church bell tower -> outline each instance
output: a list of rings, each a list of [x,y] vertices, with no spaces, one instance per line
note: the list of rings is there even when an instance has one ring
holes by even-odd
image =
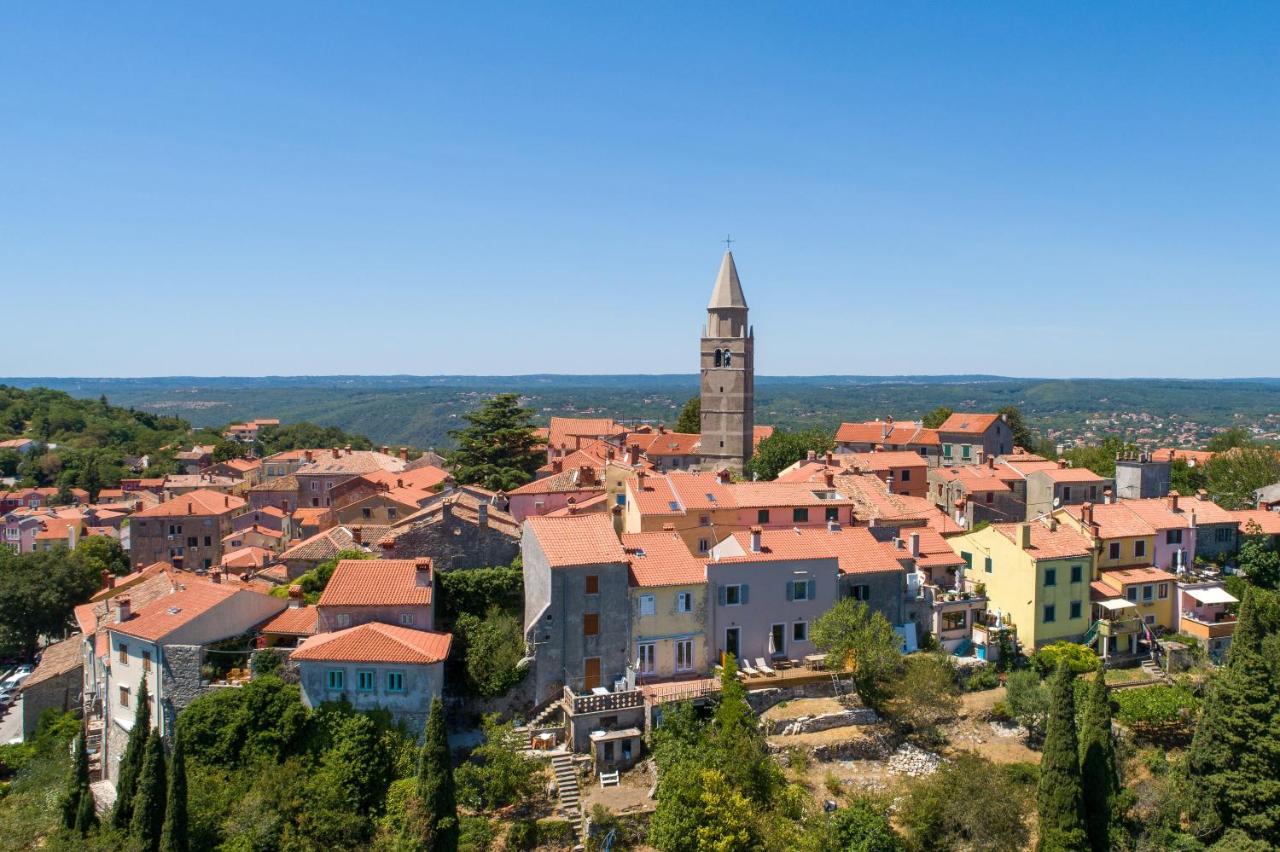
[[[748,324],[748,309],[732,253],[727,250],[724,255],[709,304],[707,321],[701,340],[701,456],[704,467],[741,470],[752,454],[754,425],[754,331]]]

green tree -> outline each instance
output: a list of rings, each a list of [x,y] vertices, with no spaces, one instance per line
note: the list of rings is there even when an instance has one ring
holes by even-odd
[[[777,429],[774,433],[761,441],[747,465],[747,471],[762,480],[774,480],[781,471],[806,457],[809,450],[823,455],[834,448],[834,439],[831,434],[819,429],[792,431]]]
[[[537,787],[538,764],[523,755],[520,741],[511,722],[500,723],[496,715],[488,715],[482,720],[483,742],[474,748],[468,761],[457,768],[454,774],[459,801],[475,810],[491,810],[503,807],[529,797]]]
[[[1188,755],[1188,769],[1203,809],[1195,816],[1202,833],[1215,834],[1226,829],[1240,829],[1254,839],[1280,846],[1280,696],[1275,669],[1275,643],[1263,621],[1265,610],[1274,610],[1276,600],[1267,592],[1251,587],[1244,596],[1226,664],[1211,683]]]
[[[84,733],[82,732],[75,737],[75,760],[63,801],[63,824],[65,828],[76,830],[82,835],[86,834],[97,824],[93,794],[89,785],[89,763]]]
[[[817,619],[813,627],[813,641],[816,647],[826,654],[826,665],[832,670],[850,670],[859,695],[868,706],[878,707],[885,696],[887,680],[898,668],[901,658],[901,640],[883,614],[869,609],[865,603],[846,597]]]
[[[1248,508],[1254,505],[1253,492],[1280,479],[1280,457],[1274,448],[1256,446],[1235,448],[1219,453],[1206,463],[1204,467],[1207,488],[1213,500],[1224,508],[1232,510]]]
[[[514,392],[495,395],[476,410],[464,415],[469,426],[450,432],[458,447],[446,456],[458,482],[474,483],[493,490],[510,490],[532,480],[544,457],[539,448],[539,441],[535,435],[531,411],[519,405],[519,398]]]
[[[458,819],[452,762],[448,742],[442,701],[437,697],[432,703],[427,722],[417,770],[417,794],[422,806],[426,831],[425,836],[417,838],[438,852],[452,852],[458,845]]]
[[[1105,439],[1099,445],[1073,447],[1066,450],[1062,455],[1076,468],[1085,468],[1103,478],[1115,478],[1115,462],[1117,454],[1136,454],[1139,449],[1136,445],[1125,441],[1118,437],[1111,436]]]
[[[143,852],[158,852],[165,819],[165,810],[167,790],[165,757],[163,739],[158,734],[148,737],[134,801],[130,830]]]
[[[923,427],[931,429],[938,429],[954,412],[952,408],[941,406],[926,414],[922,419]]]
[[[700,395],[695,395],[686,401],[680,412],[674,427],[674,432],[690,434],[701,434],[701,400]]]
[[[1244,528],[1245,536],[1239,548],[1237,559],[1238,567],[1242,569],[1250,584],[1266,589],[1273,590],[1280,589],[1280,552],[1275,547],[1271,537],[1263,534],[1260,526],[1254,521],[1250,520]]]
[[[462,640],[459,644],[468,693],[483,697],[495,697],[505,694],[520,682],[527,672],[518,665],[526,653],[521,622],[518,617],[493,606],[483,618],[467,613],[462,614],[455,622],[454,635]]]
[[[1006,681],[1006,704],[1010,715],[1020,724],[1027,729],[1031,740],[1039,740],[1044,734],[1050,707],[1050,694],[1034,670],[1023,669],[1010,673]]]
[[[1110,837],[1112,823],[1117,821],[1115,815],[1116,798],[1121,788],[1114,747],[1109,690],[1105,682],[1105,670],[1099,669],[1089,688],[1079,719],[1079,739],[1080,769],[1086,828],[1090,846],[1096,852],[1108,852],[1112,848]]]
[[[0,546],[0,654],[31,658],[35,654],[41,636],[62,637],[71,625],[74,607],[87,601],[100,587],[100,573],[80,560],[64,547],[16,555],[10,548]]]
[[[101,576],[103,572],[118,576],[130,573],[131,567],[129,557],[118,540],[107,536],[96,535],[82,538],[77,544],[73,552],[76,558],[95,576]]]
[[[867,798],[857,798],[838,810],[828,822],[827,835],[830,849],[842,852],[901,852],[904,848],[901,838],[897,835],[883,810],[874,806]]]
[[[1183,495],[1193,495],[1202,489],[1207,489],[1207,480],[1203,465],[1191,466],[1186,460],[1178,458],[1171,462],[1170,484],[1171,490]]]
[[[890,696],[886,708],[891,715],[917,732],[933,735],[941,723],[955,717],[960,705],[959,692],[955,669],[944,654],[922,653],[905,656],[901,672],[893,680],[889,689]]]
[[[758,848],[757,835],[753,821],[751,802],[730,784],[723,773],[715,770],[702,770],[701,775],[701,792],[699,798],[699,814],[696,824],[695,836],[697,848],[706,852],[745,852]]]
[[[235,459],[241,458],[244,454],[245,446],[239,442],[224,439],[220,439],[214,445],[212,459],[214,463],[220,463]]]
[[[1030,657],[1031,666],[1043,677],[1049,677],[1057,670],[1062,662],[1066,662],[1074,674],[1081,674],[1093,671],[1099,667],[1098,657],[1089,647],[1073,642],[1063,640],[1046,645]]]
[[[911,787],[898,812],[898,817],[908,836],[911,848],[926,852],[950,852],[957,849],[980,850],[987,852],[1020,852],[1028,847],[1029,833],[1025,816],[1030,795],[1023,782],[1016,780],[1012,773],[970,752],[961,751],[932,775],[918,780]],[[965,795],[956,795],[962,789]]]
[[[769,803],[782,780],[779,769],[768,753],[756,715],[747,702],[745,686],[737,679],[737,668],[734,660],[727,660],[721,672],[721,693],[709,730],[710,761],[713,767],[719,770],[757,804],[764,805]]]
[[[145,677],[136,697],[136,707],[133,725],[130,731],[124,754],[119,765],[116,801],[112,817],[113,827],[126,830],[130,827],[135,808],[134,799],[138,788],[148,741],[151,737],[150,697]]]
[[[172,749],[168,770],[168,786],[164,820],[160,843],[160,852],[189,852],[188,800],[185,752],[180,729],[174,731]]]
[[[1246,429],[1239,427],[1231,427],[1222,432],[1215,435],[1206,443],[1205,449],[1211,452],[1220,453],[1236,448],[1255,447],[1257,443]]]
[[[1074,686],[1075,677],[1065,660],[1054,675],[1050,689],[1050,706],[1040,772],[1037,800],[1039,827],[1038,852],[1068,852],[1085,849],[1088,845],[1083,816],[1083,795],[1080,771],[1079,746],[1076,733]]]
[[[1026,424],[1022,414],[1018,407],[1013,405],[1007,405],[998,409],[997,413],[1004,416],[1011,431],[1014,446],[1023,448],[1030,451],[1034,449],[1039,443],[1039,438]]]
[[[368,437],[356,434],[349,434],[335,426],[321,426],[307,421],[284,425],[264,427],[260,432],[259,438],[263,454],[268,455],[295,449],[314,449],[350,446],[358,450],[367,450],[372,448],[372,443]]]

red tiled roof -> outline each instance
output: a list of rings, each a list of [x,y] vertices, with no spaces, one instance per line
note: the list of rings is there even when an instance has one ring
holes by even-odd
[[[1098,527],[1098,536],[1103,539],[1149,536],[1155,535],[1155,528],[1126,505],[1124,501],[1107,504],[1092,504],[1093,521]],[[1082,518],[1083,510],[1082,505],[1068,505],[1063,510],[1076,519]]]
[[[763,530],[761,534],[761,549],[758,553],[751,550],[751,532],[734,532],[731,537],[742,550],[742,554],[724,555],[715,561],[724,563],[835,558],[841,574],[852,574],[904,570],[898,558],[906,558],[907,551],[895,551],[892,544],[877,541],[867,528],[842,528],[834,530],[824,527]]]
[[[1037,473],[1054,482],[1065,483],[1096,483],[1105,480],[1087,468],[1077,468],[1069,467],[1063,468],[1055,466],[1025,472],[1026,474]]]
[[[193,582],[184,589],[157,599],[141,609],[128,621],[110,626],[111,630],[149,641],[159,640],[235,595],[238,590],[237,586],[208,582]]]
[[[706,581],[705,560],[694,557],[682,539],[676,533],[664,531],[629,534],[623,534],[622,539],[630,567],[629,576],[631,586],[646,587],[689,585],[702,583]]]
[[[938,428],[938,433],[959,433],[976,435],[985,433],[999,418],[999,414],[967,413],[956,412],[950,415]]]
[[[537,540],[551,567],[621,563],[626,562],[626,556],[608,514],[599,512],[565,517],[530,517],[523,522]]]
[[[322,560],[331,558],[344,549],[358,549],[353,536],[346,526],[338,526],[318,533],[292,546],[279,555],[281,560]]]
[[[364,474],[362,478],[374,483],[382,483],[393,489],[399,487],[421,491],[431,491],[444,482],[450,475],[447,470],[428,464],[420,467],[408,469],[398,472],[380,470],[368,474]]]
[[[835,440],[840,443],[883,445],[891,447],[912,446],[934,446],[940,443],[937,430],[924,428],[922,424],[912,421],[885,421],[875,420],[870,421],[842,423],[836,432]]]
[[[452,638],[451,634],[428,631],[371,622],[342,630],[315,635],[305,640],[291,655],[294,660],[368,663],[432,664],[442,662],[448,655]]]
[[[1214,452],[1208,451],[1167,448],[1161,448],[1151,451],[1151,458],[1155,461],[1169,461],[1182,460],[1197,466],[1208,463],[1215,456]]]
[[[256,568],[264,566],[271,562],[275,554],[267,549],[255,546],[247,546],[224,554],[220,563],[222,567],[242,569],[247,568]]]
[[[427,578],[431,578],[432,559],[424,557],[413,559],[361,560],[343,560],[339,561],[318,602],[318,606],[399,606],[430,605],[432,600],[432,586],[418,584],[419,568],[425,569]]]
[[[622,434],[625,430],[610,418],[579,418],[551,417],[547,440],[550,447],[555,448],[565,445],[571,449],[575,448],[575,438],[603,438]]]
[[[261,627],[260,632],[264,634],[280,634],[298,636],[310,636],[316,632],[317,618],[317,609],[313,606],[299,606],[286,609],[266,623]]]
[[[1169,581],[1176,581],[1177,577],[1171,573],[1155,567],[1146,565],[1114,569],[1105,569],[1101,573],[1103,579],[1110,577],[1118,580],[1124,585],[1138,583]]]
[[[1026,552],[1035,559],[1060,559],[1076,557],[1086,557],[1092,554],[1092,542],[1085,536],[1066,523],[1056,523],[1056,529],[1051,529],[1050,525],[1042,521],[1028,522],[1031,530],[1031,548]],[[992,529],[1004,536],[1016,545],[1020,546],[1020,528],[1022,524],[1006,523],[992,525]]]
[[[1273,535],[1280,535],[1280,512],[1275,512],[1257,509],[1234,511],[1230,513],[1238,522],[1241,533],[1247,534],[1251,525],[1256,524],[1260,529],[1262,534]]]
[[[218,516],[240,509],[245,505],[245,501],[238,497],[218,492],[206,490],[195,490],[135,513],[133,518],[159,518],[188,515],[201,516]]]

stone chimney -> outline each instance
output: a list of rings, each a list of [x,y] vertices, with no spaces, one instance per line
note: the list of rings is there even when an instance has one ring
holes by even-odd
[[[1018,525],[1019,545],[1021,549],[1026,550],[1030,549],[1032,541],[1032,529],[1030,523],[1022,523]]]
[[[569,497],[567,501],[566,508],[569,515],[576,515],[578,511],[577,500],[573,497]]]
[[[332,458],[336,459],[340,458],[341,453],[339,447],[335,446],[331,448]]]
[[[826,488],[834,488],[834,471],[828,469],[823,473]]]
[[[352,527],[350,531],[352,536],[353,542],[358,545],[362,544],[362,530],[358,527]]]
[[[399,447],[399,456],[402,461],[407,462],[409,453],[407,447]]]
[[[588,465],[581,465],[578,469],[578,474],[577,481],[579,485],[594,485],[596,481],[594,469]]]
[[[910,554],[914,558],[919,558],[920,554],[920,534],[914,532],[909,535]]]
[[[487,527],[488,523],[488,513],[489,507],[488,503],[483,501],[478,503],[477,509],[478,525],[482,529]]]
[[[1081,505],[1081,519],[1083,524],[1087,526],[1093,526],[1093,513],[1094,507],[1091,502],[1086,502]]]
[[[1104,487],[1103,494],[1103,500],[1104,504],[1108,504],[1112,503],[1113,499],[1113,490],[1109,487]]]
[[[731,477],[730,473],[726,468],[722,468],[717,471],[715,475],[718,482],[726,485],[730,483]]]
[[[187,509],[187,514],[190,515],[194,514],[194,510],[193,503],[189,500],[186,507]]]
[[[828,451],[825,457],[825,462],[828,467],[834,467],[834,460],[832,452]]]
[[[441,517],[443,521],[448,521],[452,519],[453,502],[455,498],[446,498],[441,503]]]
[[[1057,462],[1057,467],[1060,469],[1065,469],[1068,467],[1068,463],[1066,459],[1059,459]]]
[[[223,573],[220,568],[213,568],[210,572],[210,578],[213,583],[218,584],[222,583]]]
[[[122,623],[128,621],[132,615],[131,610],[131,600],[127,595],[123,595],[116,598],[117,606],[117,623]]]
[[[416,561],[415,570],[415,586],[421,588],[429,588],[432,584],[432,563],[430,559],[421,559]]]
[[[632,443],[627,447],[628,463],[633,466],[634,466],[639,464],[640,456],[640,448],[638,443]]]
[[[304,450],[304,457],[306,462],[310,463],[314,461],[313,451],[308,449],[309,450]]]
[[[379,448],[379,452],[384,455],[389,455],[389,451],[390,449],[388,445],[384,445]]]
[[[816,461],[817,455],[816,451],[812,450],[808,450],[806,457],[806,461],[811,462]]]
[[[1175,513],[1179,511],[1179,499],[1180,495],[1178,491],[1174,490],[1168,493],[1166,500],[1169,510]]]
[[[294,584],[289,587],[288,594],[288,605],[290,609],[295,609],[303,607],[303,592],[300,585]]]
[[[557,457],[551,461],[552,469],[554,473],[558,473],[562,472],[563,464],[562,459]]]
[[[638,490],[643,491],[645,484],[646,472],[642,469],[637,472],[636,476],[637,482]]]
[[[750,529],[750,548],[752,553],[760,553],[762,550],[762,528],[759,526],[752,526]]]

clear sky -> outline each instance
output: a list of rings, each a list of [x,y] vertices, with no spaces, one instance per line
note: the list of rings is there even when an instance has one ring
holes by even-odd
[[[1280,374],[1276,343],[1280,289],[1280,3],[564,3],[6,3],[0,19],[0,375],[176,375],[694,372],[698,330],[729,232],[756,330],[759,373],[1243,376]]]

